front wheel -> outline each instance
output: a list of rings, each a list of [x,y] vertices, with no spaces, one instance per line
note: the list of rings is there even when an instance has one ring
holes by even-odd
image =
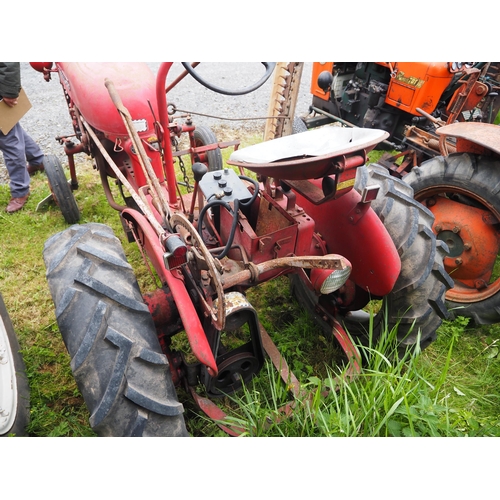
[[[0,437],[12,435],[21,436],[25,434],[29,419],[29,400],[30,396],[29,387],[25,373],[25,366],[20,351],[19,344],[1,294],[0,295]]]
[[[71,368],[89,411],[91,426],[99,436],[187,436],[183,415],[183,406],[178,401],[167,358],[161,350],[151,314],[142,297],[133,270],[127,261],[120,242],[108,226],[92,223],[73,226],[51,237],[45,244],[43,255],[47,271],[47,279],[56,310],[56,316],[60,331],[71,358]]]
[[[433,213],[435,217],[433,228],[437,238],[446,242],[450,251],[444,262],[446,269],[454,281],[454,287],[446,293],[447,305],[453,317],[460,316],[470,317],[476,324],[492,324],[500,321],[500,271],[497,259],[500,249],[500,161],[491,158],[465,153],[457,153],[444,157],[440,156],[431,159],[414,168],[404,179],[414,190],[416,199],[427,206]]]
[[[44,169],[46,173],[54,202],[58,205],[65,219],[68,224],[73,224],[79,221],[80,217],[80,213],[71,188],[67,180],[60,162],[56,156],[50,155],[46,155],[43,161]]]

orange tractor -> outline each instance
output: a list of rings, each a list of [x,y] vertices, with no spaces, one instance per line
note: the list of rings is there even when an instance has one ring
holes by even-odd
[[[377,161],[395,176],[400,177],[414,189],[414,197],[432,211],[435,217],[433,230],[437,238],[447,243],[450,251],[444,262],[446,270],[454,280],[454,287],[446,293],[447,305],[453,315],[462,315],[472,318],[476,324],[488,324],[500,321],[500,274],[495,268],[500,245],[500,129],[494,122],[500,108],[500,63],[402,62],[354,62],[338,63],[313,63],[311,91],[313,97],[309,115],[294,121],[294,132],[334,123],[346,127],[376,128],[387,131],[390,137],[378,146],[388,151]]]

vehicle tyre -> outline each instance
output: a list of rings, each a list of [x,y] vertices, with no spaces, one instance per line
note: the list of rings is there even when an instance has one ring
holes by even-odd
[[[487,157],[465,153],[457,153],[444,157],[440,156],[431,159],[414,168],[404,179],[414,190],[416,199],[425,204],[435,214],[434,231],[439,239],[446,241],[450,249],[450,254],[445,260],[445,267],[454,281],[454,287],[446,293],[446,302],[452,317],[460,316],[469,317],[477,324],[492,324],[500,321],[500,275],[492,273],[499,252],[500,244],[499,226],[500,222],[500,161]]]
[[[80,213],[70,186],[67,180],[62,166],[58,158],[53,155],[45,155],[43,162],[44,168],[48,179],[49,185],[54,201],[59,207],[65,219],[68,224],[73,224],[79,221],[80,217]]]
[[[183,415],[183,406],[178,401],[167,358],[161,350],[151,314],[144,302],[134,273],[127,261],[120,242],[109,227],[101,224],[92,223],[81,225],[75,225],[47,239],[43,252],[49,287],[55,306],[58,325],[71,359],[71,369],[90,413],[90,425],[99,436],[187,436]]]
[[[217,143],[219,142],[212,130],[202,125],[196,127],[194,131],[194,139],[196,147],[205,146],[211,144]],[[201,161],[207,165],[209,171],[221,170],[223,166],[222,154],[220,148],[216,148],[216,149],[209,151],[204,154],[206,158]]]
[[[445,244],[435,238],[431,228],[433,219],[432,213],[413,199],[413,190],[402,181],[389,175],[388,170],[378,165],[371,165],[358,168],[355,188],[362,190],[365,186],[377,184],[380,189],[376,200],[372,201],[372,207],[383,223],[393,241],[401,259],[401,271],[393,289],[383,300],[380,310],[373,318],[373,328],[370,341],[369,329],[370,314],[364,311],[356,311],[345,315],[341,320],[348,333],[362,345],[375,345],[383,333],[397,327],[398,351],[402,355],[409,349],[413,349],[418,342],[423,350],[436,338],[436,331],[447,314],[444,298],[446,290],[453,285],[443,266],[443,259],[447,249]],[[307,287],[296,277],[293,286],[297,297],[307,308]]]
[[[26,434],[26,428],[29,422],[29,408],[30,392],[23,359],[20,353],[20,346],[1,294],[0,295],[0,437],[13,435],[22,436]]]

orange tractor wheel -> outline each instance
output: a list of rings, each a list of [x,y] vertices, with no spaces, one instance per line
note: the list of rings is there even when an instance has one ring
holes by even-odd
[[[447,305],[453,317],[463,316],[472,318],[476,324],[492,324],[500,321],[500,266],[496,266],[500,245],[500,161],[483,156],[466,153],[462,153],[430,159],[414,169],[403,179],[414,188],[416,199],[426,206],[435,216],[433,230],[439,239],[443,240],[449,247],[449,254],[444,260],[445,268],[454,281],[454,287],[446,293]]]

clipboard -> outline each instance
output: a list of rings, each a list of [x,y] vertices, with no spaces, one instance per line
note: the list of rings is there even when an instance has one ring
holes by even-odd
[[[31,104],[24,90],[22,87],[18,98],[18,102],[15,106],[11,107],[4,102],[2,98],[0,101],[0,131],[6,135],[19,121],[26,113],[31,108]]]

